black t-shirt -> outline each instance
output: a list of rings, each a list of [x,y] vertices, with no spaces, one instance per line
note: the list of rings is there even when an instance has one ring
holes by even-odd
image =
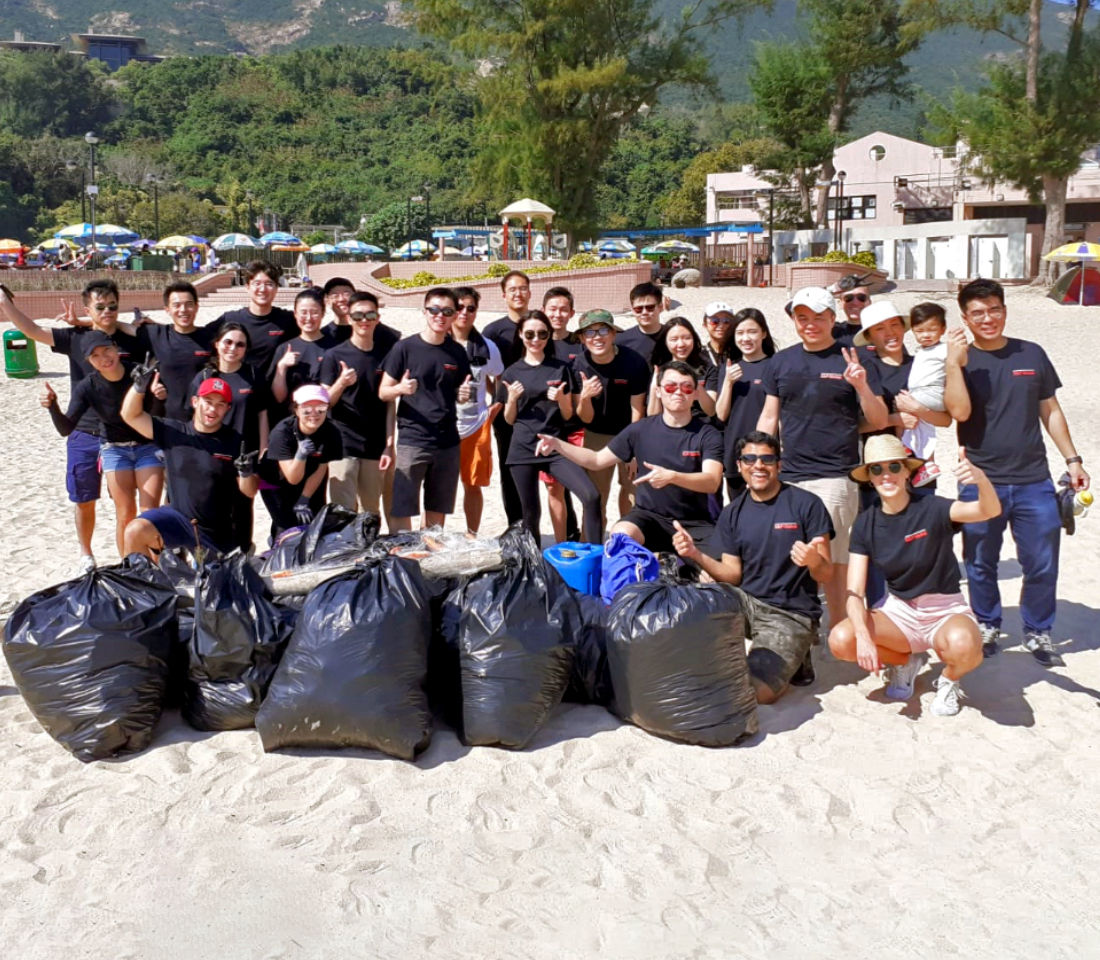
[[[399,382],[407,369],[418,382],[418,390],[411,396],[400,396],[397,408],[397,421],[399,444],[430,449],[447,449],[459,444],[456,409],[457,391],[471,371],[466,349],[449,338],[438,345],[429,343],[418,333],[403,339],[393,346],[383,361],[383,370]]]
[[[567,363],[572,364],[586,352],[582,344],[571,337],[560,339],[550,339],[547,353]]]
[[[898,514],[885,514],[879,502],[859,514],[852,527],[849,552],[869,557],[883,573],[890,591],[901,599],[910,600],[929,594],[956,594],[960,592],[960,576],[952,545],[953,536],[962,526],[950,520],[950,510],[954,501],[936,496],[911,497],[908,506]]]
[[[279,357],[288,350],[299,353],[299,360],[285,371],[285,379],[289,400],[297,388],[306,384],[318,384],[322,382],[321,377],[322,363],[326,352],[337,345],[337,341],[323,333],[318,340],[308,341],[299,336],[280,344],[274,360],[277,366]]]
[[[845,320],[834,322],[831,332],[833,339],[842,346],[849,348],[854,346],[853,340],[856,334],[860,332],[862,327],[861,323],[851,324]]]
[[[281,421],[271,431],[268,450],[265,459],[270,464],[261,470],[263,477],[278,486],[280,499],[286,504],[293,505],[301,496],[305,483],[316,471],[319,465],[343,458],[343,447],[340,432],[328,418],[310,437],[317,449],[307,460],[302,482],[291,484],[277,467],[278,461],[293,460],[299,441],[307,435],[300,430],[296,417],[292,416]],[[326,484],[322,482],[309,500],[312,509],[319,510],[326,501]]]
[[[722,438],[720,432],[704,421],[693,417],[685,427],[671,427],[664,422],[663,415],[659,414],[632,423],[610,441],[607,448],[625,463],[637,458],[638,476],[648,473],[647,463],[686,473],[700,473],[706,460],[722,462]],[[692,492],[672,483],[659,490],[644,482],[635,487],[636,506],[669,519],[709,523],[711,519],[707,494]]]
[[[70,386],[74,391],[77,384],[92,373],[94,369],[83,356],[82,338],[96,329],[89,327],[54,329],[52,352],[69,357]],[[138,338],[131,336],[116,328],[110,337],[117,347],[121,358],[132,363],[144,360],[144,353]],[[100,430],[99,420],[93,408],[89,406],[78,419],[75,429],[90,434],[99,434]]]
[[[498,348],[505,368],[521,359],[524,353],[522,341],[518,334],[518,323],[506,315],[492,322],[482,331],[482,335],[493,342]]]
[[[109,380],[96,371],[76,384],[73,388],[65,418],[65,427],[80,429],[78,425],[88,411],[92,411],[96,420],[96,433],[103,440],[114,443],[123,442],[149,443],[147,439],[125,423],[120,414],[122,401],[131,385],[128,364],[126,374],[118,381]],[[151,398],[147,394],[144,405],[148,408]]]
[[[985,472],[992,482],[1002,484],[1023,484],[1040,482],[1049,478],[1039,410],[1040,401],[1054,397],[1061,383],[1045,351],[1035,343],[1010,337],[1000,350],[986,351],[971,347],[963,372],[972,407],[970,418],[957,424],[958,444],[966,447],[968,458]]]
[[[739,439],[746,434],[755,430],[766,399],[764,376],[771,358],[766,357],[755,362],[741,360],[742,376],[733,386],[730,414],[723,428],[724,452],[724,469],[726,476],[740,483],[740,477],[736,462],[736,446]],[[728,364],[710,368],[706,389],[720,396]]]
[[[150,352],[157,358],[160,379],[167,391],[165,406],[168,419],[187,421],[192,418],[191,385],[195,375],[203,369],[212,356],[215,328],[210,326],[198,327],[187,333],[179,333],[173,326],[161,324],[145,324],[138,329],[138,338],[143,361],[145,352]]]
[[[154,417],[153,422],[153,441],[164,451],[171,506],[188,518],[197,521],[199,527],[222,551],[229,551],[234,545],[233,505],[238,495],[237,472],[232,460],[240,453],[241,436],[225,425],[213,433],[198,432],[192,423]]]
[[[847,366],[839,345],[835,343],[820,351],[807,351],[801,343],[775,353],[764,374],[764,386],[767,396],[779,396],[784,478],[788,481],[845,476],[859,461],[859,427],[862,411],[858,393],[842,377]],[[882,395],[876,366],[865,365],[867,382],[872,394]]]
[[[913,358],[904,350],[901,364],[895,365],[886,362],[874,353],[868,353],[864,351],[861,355],[861,360],[866,368],[873,367],[877,370],[882,391],[882,396],[890,414],[897,413],[896,398],[900,392],[907,389],[908,378]],[[895,427],[887,427],[881,430],[862,434],[864,443],[871,436],[882,434],[897,435]]]
[[[517,404],[517,417],[513,426],[513,433],[507,456],[507,464],[526,464],[544,462],[547,458],[538,456],[535,451],[540,433],[564,438],[568,431],[558,403],[547,398],[550,386],[559,385],[565,393],[574,393],[572,370],[567,364],[555,357],[545,357],[540,365],[533,365],[521,360],[507,367],[501,377],[502,384],[507,385],[517,381],[523,384],[524,391]]]
[[[352,327],[350,323],[344,324],[340,324],[333,320],[323,326],[321,329],[322,334],[328,337],[338,344],[345,342],[351,337],[352,331]]]
[[[205,368],[194,376],[188,390],[188,409],[194,409],[190,399],[196,396],[199,387],[206,378],[217,377],[225,381],[231,388],[233,399],[223,422],[243,437],[248,451],[259,450],[260,441],[259,416],[271,405],[271,394],[266,382],[250,364],[243,364],[236,372],[227,373]]]
[[[782,482],[776,496],[766,501],[756,501],[747,489],[723,509],[716,523],[713,543],[724,553],[739,557],[742,562],[742,588],[749,594],[774,606],[818,618],[823,609],[818,596],[818,585],[807,568],[797,566],[790,558],[791,547],[798,541],[809,544],[814,537],[834,538],[835,532],[829,514],[819,496]]]
[[[591,423],[582,425],[596,433],[617,434],[633,421],[631,398],[637,395],[645,396],[649,386],[650,372],[645,360],[638,354],[628,347],[617,347],[615,354],[607,364],[596,363],[586,349],[573,363],[578,392],[580,388],[580,374],[599,379],[603,387],[601,394],[591,399],[594,416]]]
[[[349,340],[329,350],[325,356],[321,370],[321,382],[331,385],[339,378],[341,361],[357,373],[357,381],[343,391],[338,401],[330,409],[329,419],[337,426],[343,439],[344,457],[373,460],[379,459],[386,445],[386,420],[387,404],[379,399],[378,390],[382,377],[384,360],[393,345],[393,341],[379,332],[375,335],[371,350],[364,351]]]
[[[656,345],[661,336],[663,327],[659,327],[655,333],[646,333],[640,327],[635,326],[616,336],[616,346],[628,348],[640,355],[650,369],[652,369],[652,356]]]
[[[273,372],[278,346],[300,334],[293,312],[279,307],[273,307],[267,315],[261,317],[253,314],[246,307],[222,314],[212,326],[216,329],[229,320],[239,322],[248,331],[251,342],[251,346],[245,359],[266,377],[270,377]]]

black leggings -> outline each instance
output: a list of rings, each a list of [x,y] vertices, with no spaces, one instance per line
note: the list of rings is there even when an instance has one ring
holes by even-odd
[[[549,473],[581,501],[583,511],[582,538],[587,543],[601,543],[602,515],[599,491],[584,469],[578,465],[558,455],[536,464],[516,464],[508,466],[505,470],[511,472],[522,506],[523,520],[538,542],[540,537],[541,509],[539,470]]]

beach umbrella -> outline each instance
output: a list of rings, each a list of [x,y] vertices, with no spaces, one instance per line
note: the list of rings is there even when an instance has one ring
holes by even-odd
[[[648,249],[665,254],[674,254],[699,253],[699,247],[695,245],[685,241],[677,239],[672,239],[656,243]]]
[[[309,249],[310,252],[318,254],[329,254],[338,252],[338,248],[334,245],[326,243],[313,244]]]
[[[392,251],[392,256],[401,259],[412,259],[424,256],[430,254],[433,248],[429,244],[422,240],[417,239],[408,242],[397,248]]]
[[[159,249],[184,249],[195,245],[195,241],[190,237],[186,235],[170,235],[159,240],[154,246]]]
[[[116,245],[126,243],[139,238],[139,233],[124,227],[108,223],[96,225],[95,234],[97,241],[101,238],[106,241]]]
[[[292,234],[282,231],[275,231],[263,235],[259,239],[259,244],[264,246],[281,245],[285,245],[298,246],[302,245],[302,241],[297,237]]]
[[[146,246],[151,248],[155,245],[155,241],[150,238],[139,238],[119,245],[140,248]]]
[[[19,241],[12,239],[0,239],[0,252],[11,253],[16,253],[30,249]]]
[[[128,249],[120,249],[105,260],[105,264],[123,264],[130,259],[133,254]]]
[[[69,239],[63,238],[52,238],[42,242],[37,245],[36,249],[43,250],[56,250],[65,247],[71,249],[77,249],[78,245]]]
[[[459,253],[464,256],[480,256],[486,254],[488,249],[486,246],[471,245],[464,248]]]
[[[76,240],[83,240],[91,237],[92,227],[90,223],[85,222],[68,226],[58,231],[54,234],[54,238]]]
[[[212,241],[211,246],[216,250],[220,250],[229,249],[237,247],[255,247],[258,245],[256,240],[252,237],[246,234],[240,233],[229,233],[220,236]]]
[[[208,244],[208,241],[203,237],[196,235],[185,235],[190,238],[195,245],[199,245],[204,246]]]
[[[1055,262],[1080,262],[1083,268],[1084,263],[1100,261],[1100,244],[1081,241],[1060,246],[1043,256],[1044,260]],[[1086,284],[1082,276],[1078,305],[1084,306]]]
[[[381,254],[385,252],[383,248],[355,239],[351,239],[340,242],[336,247],[341,251],[362,254]]]
[[[300,241],[296,243],[278,243],[270,245],[270,249],[274,251],[301,252],[309,252],[310,247]]]

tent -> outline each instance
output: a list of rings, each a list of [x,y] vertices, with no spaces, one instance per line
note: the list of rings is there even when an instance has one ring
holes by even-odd
[[[1079,265],[1066,271],[1053,286],[1047,296],[1061,304],[1100,305],[1100,267]]]

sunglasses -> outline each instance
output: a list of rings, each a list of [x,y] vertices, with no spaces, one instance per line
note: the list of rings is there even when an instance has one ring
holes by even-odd
[[[752,465],[758,462],[769,466],[777,464],[779,460],[779,456],[775,453],[761,454],[742,453],[739,457],[740,462],[748,465]]]
[[[548,340],[550,335],[548,331],[541,330],[539,331],[525,331],[523,334],[523,338],[528,341],[533,341],[537,340],[542,341]]]
[[[474,313],[478,311],[478,305],[474,304],[460,304],[458,308],[459,312]]]
[[[118,312],[119,308],[119,304],[91,304],[90,309],[96,312]]]
[[[455,308],[451,307],[427,306],[424,309],[433,316],[437,316],[442,315],[449,318],[454,316],[456,312]]]
[[[611,334],[611,328],[605,326],[589,327],[580,333],[584,339],[605,338]]]
[[[634,313],[647,313],[657,311],[659,306],[658,304],[638,304],[631,306]]]
[[[685,396],[690,396],[695,392],[696,388],[694,384],[689,382],[680,382],[678,383],[665,383],[661,385],[663,390],[667,395],[672,395],[678,392]]]
[[[304,415],[318,415],[325,414],[329,408],[328,404],[312,401],[300,406],[300,412]]]
[[[380,314],[376,311],[361,311],[348,313],[351,320],[361,322],[368,322],[377,320]]]
[[[247,349],[247,343],[242,340],[223,340],[222,345],[228,349]]]
[[[850,303],[854,301],[862,303],[866,303],[869,299],[867,294],[860,293],[858,294],[846,294],[843,298],[844,303]]]
[[[880,463],[870,464],[868,467],[869,474],[876,477],[881,476],[887,469],[892,474],[896,475],[902,472],[904,468],[904,464],[899,461],[892,461],[885,465]]]
[[[708,316],[707,321],[713,326],[727,326],[731,324],[732,320],[727,318],[719,317],[709,318]]]

